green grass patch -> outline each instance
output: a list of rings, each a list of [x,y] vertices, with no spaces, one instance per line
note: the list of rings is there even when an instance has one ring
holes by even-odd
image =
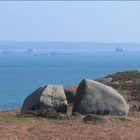
[[[30,114],[28,115],[23,115],[17,114],[19,115],[0,115],[0,121],[19,121],[17,120],[22,121],[22,120],[25,121],[23,120],[27,121],[30,120],[28,121],[33,120],[39,120],[44,119],[40,117],[36,117]]]

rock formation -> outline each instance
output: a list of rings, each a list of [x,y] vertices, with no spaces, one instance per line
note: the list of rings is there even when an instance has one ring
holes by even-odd
[[[52,108],[57,111],[60,112],[66,113],[68,104],[66,98],[64,91],[63,86],[55,85],[48,85],[44,87],[41,87],[39,88],[26,98],[21,109],[21,113],[22,112],[30,110],[45,110],[45,109],[47,110],[48,108]]]
[[[85,115],[92,113],[90,114],[107,115],[117,115],[121,116],[123,115],[127,115],[128,111],[129,111],[129,107],[128,105],[122,96],[116,91],[112,88],[110,87],[95,81],[91,80],[82,80],[79,85],[75,98],[74,106],[73,108],[73,112],[78,112]]]

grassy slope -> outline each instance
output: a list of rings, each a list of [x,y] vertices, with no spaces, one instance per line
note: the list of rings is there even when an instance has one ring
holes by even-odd
[[[140,71],[128,71],[124,72],[120,72],[110,75],[105,76],[107,77],[96,79],[96,80],[102,83],[112,87],[118,91],[126,100],[128,103],[130,107],[130,111],[140,111]],[[111,82],[110,80],[109,82],[108,78],[112,78]]]

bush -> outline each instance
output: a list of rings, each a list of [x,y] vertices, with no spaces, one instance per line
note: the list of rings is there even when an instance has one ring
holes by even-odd
[[[56,119],[60,120],[69,119],[68,115],[63,113],[61,113],[57,111],[52,108],[47,108],[47,109],[33,110],[28,110],[23,112],[18,116],[25,117],[29,117],[27,116],[31,117],[29,116],[34,117],[32,116],[37,117],[42,117],[50,119]]]

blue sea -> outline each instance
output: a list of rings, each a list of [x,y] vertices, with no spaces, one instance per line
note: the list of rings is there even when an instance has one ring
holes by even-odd
[[[85,53],[70,55],[52,55],[48,56],[44,55],[22,54],[0,54],[0,110],[12,109],[21,107],[24,100],[27,96],[40,86],[48,84],[61,84],[67,86],[75,84],[80,82],[82,78],[94,79],[113,73],[120,71],[140,69],[140,52],[128,52],[124,53],[106,52],[98,52],[94,53]]]

